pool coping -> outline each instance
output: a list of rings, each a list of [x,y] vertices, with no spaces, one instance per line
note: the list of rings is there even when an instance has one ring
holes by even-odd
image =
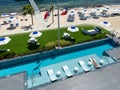
[[[77,48],[81,48],[85,47],[85,45],[99,42],[101,41],[101,42],[109,40],[112,40],[109,38],[105,38],[103,39],[97,40],[83,43],[75,45],[64,47],[60,49],[58,49],[47,51],[36,53],[27,55],[21,56],[14,58],[2,60],[0,62],[0,67],[5,67],[10,65],[14,65],[20,63],[28,62],[29,60],[29,62],[33,60],[33,55],[34,57],[34,59],[41,58],[41,60],[45,58],[48,58],[52,56],[50,55],[55,55],[55,54],[59,55],[64,53],[64,54],[68,52],[66,49],[70,49],[76,47]],[[23,59],[27,58],[30,57],[32,57],[26,60]],[[22,62],[21,60],[22,58]]]

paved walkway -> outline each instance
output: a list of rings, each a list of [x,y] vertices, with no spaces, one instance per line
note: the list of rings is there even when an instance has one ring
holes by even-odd
[[[34,9],[35,13],[35,15],[39,24],[43,27],[45,27],[45,24],[43,18],[40,13],[40,11],[38,7],[34,1],[35,0],[29,0],[30,3]],[[42,23],[41,24],[41,22],[42,22]]]
[[[120,60],[120,45],[119,47],[109,50],[105,51],[108,55],[118,60]]]
[[[35,0],[29,0],[30,3],[34,9],[35,13],[35,14],[39,14],[40,13],[39,9],[34,1]]]
[[[33,90],[120,90],[120,63],[116,63],[118,64],[115,64],[108,66],[104,68],[99,69],[95,71],[86,73],[81,75],[75,76],[66,80],[54,82],[54,83],[40,87],[39,87]]]
[[[25,79],[24,81],[25,77],[25,73],[20,73],[6,77],[2,78],[0,78],[0,90],[26,90],[27,87],[25,85]]]

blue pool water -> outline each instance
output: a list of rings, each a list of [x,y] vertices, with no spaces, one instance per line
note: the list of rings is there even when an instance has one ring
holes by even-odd
[[[28,75],[28,77],[30,77],[30,75],[31,77],[33,70],[36,75],[39,74],[40,68],[46,66],[57,63],[73,59],[88,55],[92,54],[96,54],[97,56],[102,57],[103,51],[108,50],[113,48],[112,44],[109,42],[105,43],[104,42],[101,46],[101,44],[96,46],[93,46],[89,47],[89,44],[87,49],[79,50],[69,53],[66,53],[62,55],[54,56],[50,58],[43,59],[41,60],[42,59],[37,60],[33,60],[33,62],[23,64],[14,66],[12,67],[4,68],[0,70],[0,77],[3,76],[5,76],[17,73],[24,71],[27,71]]]

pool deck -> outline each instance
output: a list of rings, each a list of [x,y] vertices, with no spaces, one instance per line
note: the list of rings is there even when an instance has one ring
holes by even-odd
[[[67,79],[66,73],[64,71],[62,67],[65,65],[67,65],[69,69],[69,70],[72,74],[74,76],[78,75],[82,73],[85,73],[82,68],[78,63],[78,61],[84,61],[84,62],[86,66],[86,67],[90,69],[90,71],[92,71],[96,70],[96,69],[93,64],[90,66],[88,66],[89,58],[92,57],[95,59],[97,64],[99,65],[100,60],[103,59],[104,59],[104,62],[102,66],[100,65],[101,68],[109,64],[114,63],[114,59],[113,61],[110,57],[109,60],[106,60],[103,58],[98,57],[96,54],[92,54],[90,55],[89,55],[78,58],[73,59],[66,61],[54,64],[40,68],[40,73],[41,71],[40,75],[35,76],[31,78],[29,78],[27,82],[28,82],[28,88],[31,88],[43,85],[50,83],[51,83],[51,81],[47,71],[48,69],[52,69],[54,73],[55,76],[57,76],[57,73],[59,70],[61,73],[62,74],[58,77],[57,77],[57,81],[61,81],[62,80]],[[74,72],[75,67],[79,68],[78,69],[78,72],[76,72],[78,73]]]
[[[118,44],[120,45],[120,38],[119,40],[116,36],[112,36],[108,35],[106,36],[110,38]]]
[[[87,89],[92,90],[120,90],[120,63],[116,63],[116,64],[111,65],[104,68],[99,69],[92,72],[87,73],[80,75],[75,76],[68,79],[52,83],[52,84],[47,85],[40,87],[35,88],[34,90],[89,90]],[[30,90],[32,90],[31,88]]]
[[[115,59],[120,60],[120,46],[115,48],[114,48],[110,50],[105,51],[110,57],[114,57]]]
[[[118,78],[120,74],[120,69],[120,65],[116,67],[118,71],[115,72],[114,68],[108,69],[108,71],[105,69],[109,67],[109,68],[114,66],[118,64],[115,64],[111,66],[110,66],[107,64],[113,64],[114,62],[115,61],[110,58],[109,60],[105,60],[102,67],[99,69],[95,69],[94,66],[89,67],[88,65],[85,65],[91,69],[90,72],[87,73],[86,74],[78,63],[78,61],[82,60],[83,61],[87,64],[89,60],[90,57],[94,57],[95,58],[97,63],[99,63],[99,60],[102,60],[95,54],[90,54],[92,55],[85,56],[78,58],[70,60],[64,62],[58,63],[40,68],[41,73],[36,77],[36,76],[31,79],[29,79],[26,81],[27,78],[26,73],[20,73],[12,75],[5,77],[0,78],[0,90],[79,90],[81,87],[86,88],[81,90],[87,90],[86,87],[88,87],[93,88],[88,90],[93,90],[94,87],[96,88],[95,90],[99,90],[101,89],[96,89],[98,88],[98,86],[96,87],[95,86],[96,84],[105,85],[101,82],[104,82],[104,79],[106,84],[106,82],[108,77],[110,76],[110,80],[112,80],[112,78],[116,78],[115,79],[115,84],[117,79],[118,82]],[[60,71],[61,73],[60,77],[56,77],[58,78],[57,81],[53,82],[51,82],[50,77],[48,75],[47,70],[49,69],[53,69],[55,75],[57,75],[56,71]],[[62,68],[63,65],[67,65],[68,66],[70,71],[73,75],[73,77],[72,77],[68,79],[68,78],[65,73],[63,69]],[[79,71],[76,74],[74,71],[75,66],[76,68],[77,66]],[[108,65],[108,67],[105,68],[103,67],[107,65]],[[117,77],[115,77],[114,76],[116,75],[119,74]],[[102,88],[101,90],[108,90]],[[110,84],[113,82],[109,81]],[[114,89],[107,89],[110,90],[114,90]],[[115,90],[119,90],[120,89],[116,89]],[[112,76],[111,76],[113,73],[113,77]],[[93,85],[93,87],[90,86]],[[110,71],[113,70],[112,72]],[[80,74],[82,75],[79,75]],[[120,83],[120,80],[119,81]]]
[[[27,73],[23,72],[21,73],[20,73],[9,76],[1,78],[0,79],[0,90],[27,90],[27,87],[25,85],[25,74]]]

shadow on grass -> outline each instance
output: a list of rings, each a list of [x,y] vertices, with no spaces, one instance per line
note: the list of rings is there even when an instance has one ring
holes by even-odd
[[[40,45],[28,45],[27,49],[28,48],[30,50],[34,50],[38,49]]]

